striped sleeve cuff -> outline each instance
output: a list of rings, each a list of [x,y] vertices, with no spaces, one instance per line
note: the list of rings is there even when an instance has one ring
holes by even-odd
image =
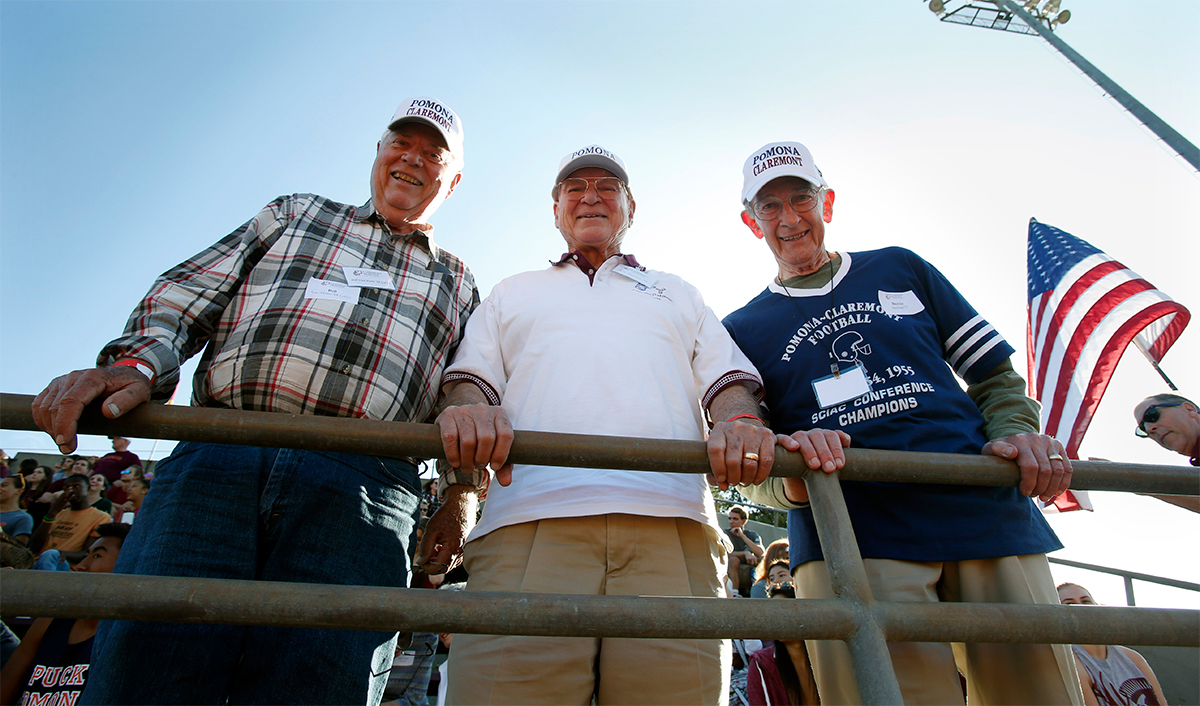
[[[702,407],[706,412],[711,403],[721,391],[733,384],[745,382],[749,383],[754,393],[755,401],[761,403],[765,393],[761,380],[754,374],[736,370],[725,373],[712,384],[702,399]]]
[[[461,381],[470,382],[480,389],[486,398],[490,406],[500,406],[501,402],[500,396],[493,386],[481,378],[470,373],[462,372],[447,372],[443,378],[443,384],[453,381]]]
[[[959,377],[971,383],[979,379],[985,374],[995,367],[997,355],[1007,358],[1013,351],[998,331],[980,315],[976,315],[957,330],[943,343],[947,362]],[[981,360],[986,364],[980,366]]]

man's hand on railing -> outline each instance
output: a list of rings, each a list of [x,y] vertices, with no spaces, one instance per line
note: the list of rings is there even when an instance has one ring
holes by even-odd
[[[459,382],[447,392],[445,407],[435,420],[439,428],[447,463],[453,468],[471,467],[482,468],[490,465],[496,473],[496,480],[504,487],[511,483],[512,465],[506,462],[514,438],[513,429],[503,408],[489,405],[485,396],[473,383]]]
[[[75,371],[55,379],[35,399],[32,405],[33,418],[38,427],[50,434],[63,454],[73,453],[77,445],[77,423],[84,408],[96,399],[104,397],[102,407],[103,415],[113,420],[151,398],[150,380],[135,368],[127,365]]]
[[[1049,502],[1069,489],[1072,473],[1070,459],[1066,457],[1065,449],[1057,439],[1043,434],[1024,433],[990,441],[983,447],[981,454],[994,455],[1017,463],[1021,476],[1019,491],[1027,497],[1037,497],[1044,502]]]
[[[807,431],[800,431],[788,436],[782,434],[778,435],[778,443],[787,450],[801,454],[810,469],[831,473],[845,467],[845,456],[844,449],[850,447],[851,437],[841,430],[814,429]],[[788,500],[797,503],[808,503],[808,493],[803,478],[785,478],[784,483],[784,492]]]
[[[447,490],[444,502],[428,521],[414,564],[430,575],[447,573],[461,562],[465,539],[474,525],[477,512],[477,489],[466,485],[451,485]]]

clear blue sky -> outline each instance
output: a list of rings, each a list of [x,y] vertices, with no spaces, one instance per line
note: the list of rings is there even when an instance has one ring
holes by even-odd
[[[92,364],[99,347],[119,333],[130,310],[157,274],[237,227],[277,194],[309,191],[353,204],[365,203],[375,143],[399,101],[414,94],[439,96],[460,114],[466,127],[466,168],[461,186],[434,218],[438,242],[471,263],[483,293],[508,274],[535,268],[562,251],[548,193],[560,157],[596,141],[626,159],[639,211],[625,248],[651,267],[674,271],[697,285],[720,316],[759,292],[775,272],[768,252],[738,221],[741,163],[752,150],[773,139],[805,141],[838,195],[828,246],[849,251],[904,244],[938,265],[1018,349],[1017,368],[1024,369],[1026,225],[1030,215],[1091,241],[1200,314],[1195,271],[1200,179],[1039,38],[940,23],[918,0],[869,2],[528,2],[431,3],[0,2],[0,363],[0,391],[34,394],[55,375]],[[1058,34],[1191,140],[1200,141],[1199,2],[1066,1],[1075,16]],[[1053,518],[1069,557],[1200,582],[1197,544],[1200,520],[1150,499],[1097,493],[1097,511]],[[1116,460],[1177,464],[1186,460],[1132,437],[1131,407],[1163,386],[1136,352],[1124,360],[1084,443],[1083,454]],[[1193,326],[1163,363],[1186,396],[1200,397],[1197,333]],[[0,431],[0,443],[8,452],[53,449],[45,435]],[[1103,602],[1121,601],[1120,582],[1065,571],[1060,577],[1094,587]],[[1139,587],[1139,600],[1200,608],[1198,597]],[[106,442],[85,437],[83,449],[100,453]],[[146,456],[153,442],[138,440],[133,450]]]

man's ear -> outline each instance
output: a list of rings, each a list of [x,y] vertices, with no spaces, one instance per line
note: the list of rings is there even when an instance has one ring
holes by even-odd
[[[751,215],[747,211],[743,210],[741,214],[741,218],[743,222],[754,234],[758,239],[762,239],[764,235],[758,224]]]
[[[446,193],[444,198],[448,198],[453,192],[460,180],[462,175],[460,171],[460,173],[456,174],[451,182],[450,187]]]
[[[835,192],[830,188],[826,193],[826,198],[823,207],[822,216],[825,223],[830,223],[832,219],[833,206],[835,198]]]

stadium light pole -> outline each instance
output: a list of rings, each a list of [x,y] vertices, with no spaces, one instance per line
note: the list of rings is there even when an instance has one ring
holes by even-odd
[[[1038,11],[1039,0],[1027,0],[1023,8],[1011,0],[990,0],[970,1],[948,12],[944,0],[929,0],[929,9],[939,16],[941,21],[1025,34],[1038,34],[1043,38],[1141,122],[1196,170],[1200,172],[1200,149],[1068,45],[1053,32],[1053,27],[1070,19],[1070,10],[1059,11],[1060,0],[1049,0]],[[1013,16],[1020,19],[1022,23],[1012,23]]]

